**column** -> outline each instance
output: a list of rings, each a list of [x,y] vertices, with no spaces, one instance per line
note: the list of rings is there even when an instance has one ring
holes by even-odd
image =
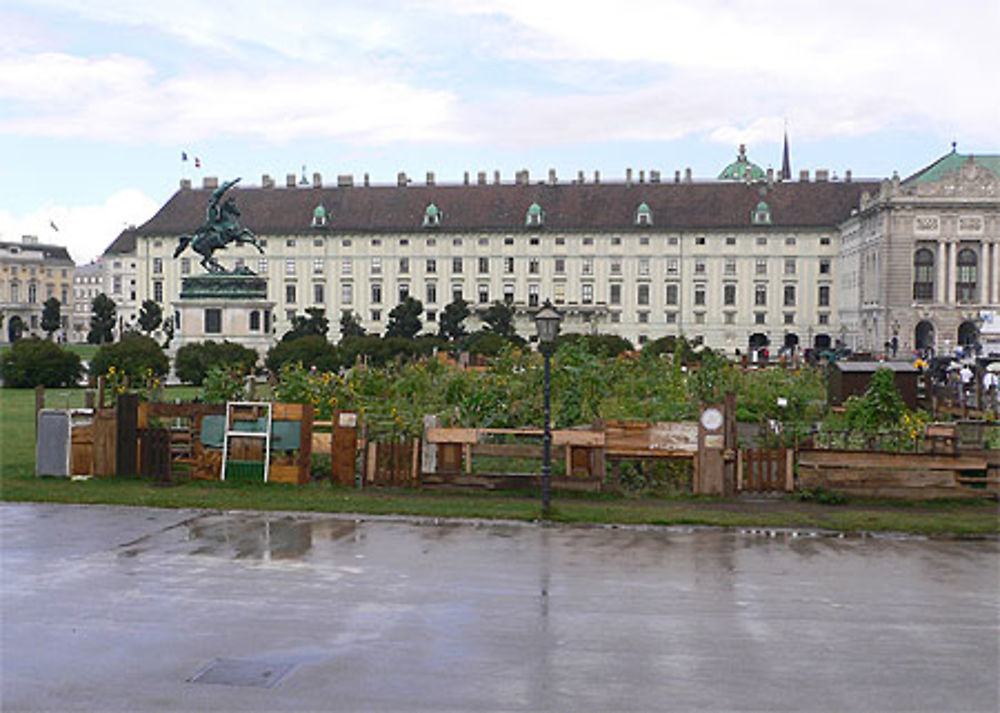
[[[1000,241],[994,241],[992,245],[993,266],[990,284],[990,304],[995,305],[1000,304]]]
[[[956,293],[957,263],[957,243],[949,243],[948,248],[948,261],[947,290],[947,303],[953,305],[957,302]]]
[[[946,247],[944,242],[939,240],[937,246],[937,275],[934,298],[937,303],[943,303],[947,301],[946,278],[946,271],[945,267],[946,259]]]

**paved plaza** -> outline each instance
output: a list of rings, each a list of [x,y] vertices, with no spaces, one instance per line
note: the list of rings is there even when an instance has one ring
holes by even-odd
[[[2,710],[7,711],[327,711],[994,711],[998,710],[998,542],[889,537],[840,537],[813,533],[553,526],[507,523],[452,523],[298,514],[230,513],[114,507],[3,504],[2,515]]]

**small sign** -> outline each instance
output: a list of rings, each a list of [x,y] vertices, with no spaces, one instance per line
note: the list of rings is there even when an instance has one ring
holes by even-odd
[[[338,417],[338,426],[346,428],[357,428],[357,412],[341,412]]]
[[[704,437],[704,447],[720,449],[724,448],[724,434],[706,434]]]

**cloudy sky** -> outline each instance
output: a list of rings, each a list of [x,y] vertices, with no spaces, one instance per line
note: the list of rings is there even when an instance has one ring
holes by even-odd
[[[240,177],[253,186],[265,172],[282,181],[286,173],[369,174],[374,183],[393,183],[398,170],[420,179],[430,170],[443,182],[460,182],[464,171],[500,170],[507,181],[522,167],[541,177],[552,167],[564,179],[599,169],[606,180],[623,177],[626,167],[672,173],[690,166],[696,177],[713,178],[746,142],[751,159],[763,166],[780,166],[781,141],[787,121],[794,170],[822,168],[868,177],[905,176],[945,154],[954,140],[962,153],[1000,153],[1000,57],[995,48],[1000,9],[998,0],[619,0],[599,3],[576,0],[211,0],[3,0],[0,11],[0,240],[19,240],[22,233],[67,246],[78,262],[94,258],[128,224],[146,221],[177,189],[179,178]]]

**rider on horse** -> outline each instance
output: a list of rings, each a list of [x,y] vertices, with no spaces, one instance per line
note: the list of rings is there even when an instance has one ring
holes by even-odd
[[[206,221],[191,235],[182,235],[173,257],[178,257],[188,245],[202,256],[201,264],[211,273],[223,273],[227,272],[213,256],[215,250],[224,249],[226,245],[234,241],[240,244],[252,244],[263,254],[263,249],[255,234],[247,228],[242,228],[238,222],[239,211],[233,198],[229,196],[223,203],[222,198],[241,178],[237,178],[224,183],[213,191],[206,212]]]

